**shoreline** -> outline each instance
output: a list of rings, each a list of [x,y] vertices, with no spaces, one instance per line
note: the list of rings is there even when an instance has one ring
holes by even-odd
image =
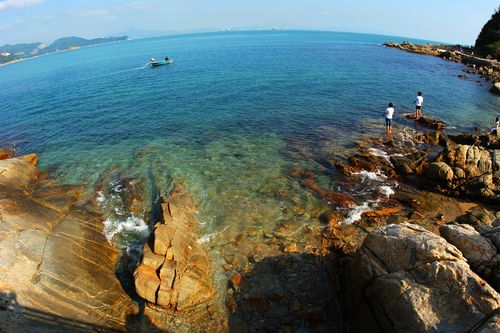
[[[25,58],[21,58],[4,63],[0,64],[0,68],[1,67],[13,64],[19,62],[23,61],[37,58],[56,54],[71,51],[76,51],[80,49],[91,47],[99,45],[103,45],[121,42],[132,40],[129,38],[125,40],[112,41],[104,43],[100,43],[91,45],[84,46],[71,48],[66,49],[55,52],[46,53],[41,55],[37,55],[30,57]]]
[[[496,60],[491,60],[475,56],[472,54],[468,54],[456,49],[455,46],[432,44],[414,44],[410,42],[397,43],[393,42],[385,42],[382,46],[398,49],[406,52],[423,55],[427,55],[442,58],[442,59],[462,64],[470,68],[463,71],[467,73],[479,75],[495,86],[496,83],[500,82],[500,62]],[[494,92],[493,89],[489,91],[499,94],[499,92]]]
[[[130,295],[136,292],[149,302],[145,303],[137,296],[128,301],[120,294],[120,301],[127,305],[133,300],[145,308],[137,324],[173,330],[183,327],[216,331],[237,331],[242,328],[252,330],[266,329],[275,331],[283,327],[299,327],[306,325],[318,330],[346,326],[356,327],[357,315],[384,321],[384,315],[373,313],[365,306],[358,313],[349,307],[360,300],[354,297],[349,301],[342,300],[350,293],[358,293],[358,283],[372,283],[360,280],[360,275],[350,276],[349,266],[364,269],[366,263],[358,256],[367,254],[365,240],[376,238],[378,242],[410,242],[407,238],[408,229],[425,237],[429,243],[417,243],[417,248],[424,249],[426,244],[437,244],[456,255],[455,261],[463,266],[460,272],[470,277],[468,284],[479,279],[478,274],[499,289],[492,275],[500,265],[491,267],[482,262],[469,266],[455,246],[467,257],[470,253],[450,236],[445,241],[439,235],[450,228],[464,229],[462,220],[480,223],[473,236],[485,240],[492,231],[494,208],[500,203],[498,184],[484,181],[482,189],[495,185],[492,207],[484,199],[489,192],[466,187],[469,180],[485,178],[477,170],[450,160],[463,148],[475,150],[469,155],[480,158],[471,164],[480,168],[490,165],[489,173],[497,172],[500,165],[484,152],[500,149],[498,138],[470,133],[455,136],[449,135],[438,120],[427,119],[419,125],[397,128],[391,137],[367,137],[354,153],[344,160],[326,161],[320,155],[313,157],[322,160],[327,172],[342,172],[347,182],[365,184],[360,175],[370,173],[383,175],[385,180],[397,183],[392,193],[378,205],[360,213],[360,220],[345,224],[346,212],[342,207],[352,208],[352,200],[347,194],[322,187],[315,180],[322,172],[307,170],[290,170],[290,176],[308,192],[328,202],[329,208],[318,213],[316,223],[305,226],[295,221],[285,221],[276,225],[270,234],[256,227],[242,232],[222,244],[205,245],[196,241],[195,201],[177,187],[159,200],[164,217],[155,225],[154,238],[144,244],[144,251],[139,267],[126,253],[122,253],[118,274]],[[123,180],[115,194],[122,198],[125,210],[139,217],[142,212],[141,205],[150,206],[145,195],[148,187],[132,178]],[[183,266],[186,256],[192,255],[199,260],[200,273],[187,272],[178,279],[162,266],[170,267],[179,259]],[[50,185],[34,186],[36,202],[49,202],[53,208],[52,196],[58,187],[40,176],[37,181]],[[500,298],[486,281],[482,286],[466,296],[478,302],[489,292],[493,302],[500,302]],[[335,265],[335,274],[352,282],[343,282],[342,287],[328,278],[327,272]],[[390,297],[400,298],[419,284],[425,285],[429,294],[436,287],[417,280],[410,288]],[[173,277],[181,290],[161,288],[161,282]],[[484,321],[478,314],[467,323],[454,323],[456,329]],[[387,241],[382,237],[385,230],[400,230],[401,234]],[[183,232],[169,240],[169,223]],[[199,294],[189,287],[196,283],[211,292]],[[0,163],[10,163],[13,153],[5,152]],[[371,243],[370,251],[376,252],[388,245]],[[444,284],[453,288],[461,282],[453,277]],[[385,265],[393,265],[396,258],[381,257]],[[414,307],[409,300],[408,311],[434,311]],[[164,321],[165,316],[174,316],[178,324]],[[183,306],[196,306],[188,315],[184,313]],[[395,320],[398,325],[413,325],[418,323]],[[18,157],[36,164],[36,157]],[[445,314],[432,313],[444,321],[448,320]],[[452,185],[455,181],[464,186],[464,191]],[[450,310],[452,315],[471,307]],[[21,301],[23,293],[11,286]],[[101,233],[99,242],[110,247]],[[409,140],[417,146],[410,149],[405,144]],[[43,195],[43,186],[54,186]],[[177,298],[184,289],[190,295]],[[383,272],[376,279],[382,279],[390,273]],[[208,257],[201,252],[204,247],[210,253]],[[339,315],[341,308],[345,310],[343,320]],[[435,156],[434,150],[440,150],[442,155]],[[410,129],[410,139],[404,135]],[[478,213],[488,217],[476,218]],[[434,260],[442,266],[447,263]],[[109,309],[104,315],[112,316]],[[124,322],[116,322],[118,328]],[[209,284],[214,281],[214,290]],[[463,180],[459,168],[464,172]],[[31,200],[31,193],[25,200]]]

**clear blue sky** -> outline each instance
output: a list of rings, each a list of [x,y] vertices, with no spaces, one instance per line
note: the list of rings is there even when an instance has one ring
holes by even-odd
[[[133,29],[164,31],[190,31],[231,28],[236,29],[267,28],[277,26],[287,29],[317,29],[374,33],[426,39],[452,43],[473,44],[481,28],[499,5],[498,0],[422,0],[418,1],[390,0],[257,0],[248,1],[226,0],[88,0],[0,0],[0,44],[37,41],[50,42],[57,38],[72,35],[86,37],[108,36]]]

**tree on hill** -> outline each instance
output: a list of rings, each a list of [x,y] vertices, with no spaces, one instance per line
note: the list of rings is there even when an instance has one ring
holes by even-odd
[[[476,41],[475,46],[475,51],[483,56],[491,55],[493,57],[498,60],[500,59],[500,6],[492,16],[490,20],[484,25]]]

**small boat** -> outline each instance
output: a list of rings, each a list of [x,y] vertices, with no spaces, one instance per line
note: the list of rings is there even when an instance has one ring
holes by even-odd
[[[149,65],[151,65],[151,67],[156,67],[169,64],[173,63],[173,60],[169,59],[168,61],[151,61],[150,60]]]

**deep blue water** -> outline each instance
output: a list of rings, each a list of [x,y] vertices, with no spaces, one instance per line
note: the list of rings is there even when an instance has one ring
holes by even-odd
[[[283,152],[291,140],[313,150],[319,148],[339,155],[359,135],[365,133],[381,134],[383,130],[381,114],[390,100],[396,105],[396,114],[411,111],[416,92],[422,91],[425,98],[424,114],[441,119],[458,129],[487,128],[500,105],[500,99],[475,82],[458,79],[464,66],[433,57],[410,54],[380,46],[385,40],[398,38],[384,36],[328,32],[268,31],[195,34],[136,40],[92,47],[32,59],[0,68],[0,145],[16,145],[21,152],[39,152],[40,166],[67,183],[84,183],[92,187],[103,175],[128,171],[133,175],[148,173],[161,188],[166,187],[170,177],[184,181],[202,203],[202,216],[205,221],[220,228],[226,225],[261,225],[290,217],[287,208],[299,202],[305,206],[322,205],[286,176],[286,170],[295,165],[307,165],[310,161],[292,158]],[[152,69],[144,66],[150,57],[161,59],[166,52],[176,61],[170,65]],[[285,200],[273,194],[282,191],[289,193]]]

